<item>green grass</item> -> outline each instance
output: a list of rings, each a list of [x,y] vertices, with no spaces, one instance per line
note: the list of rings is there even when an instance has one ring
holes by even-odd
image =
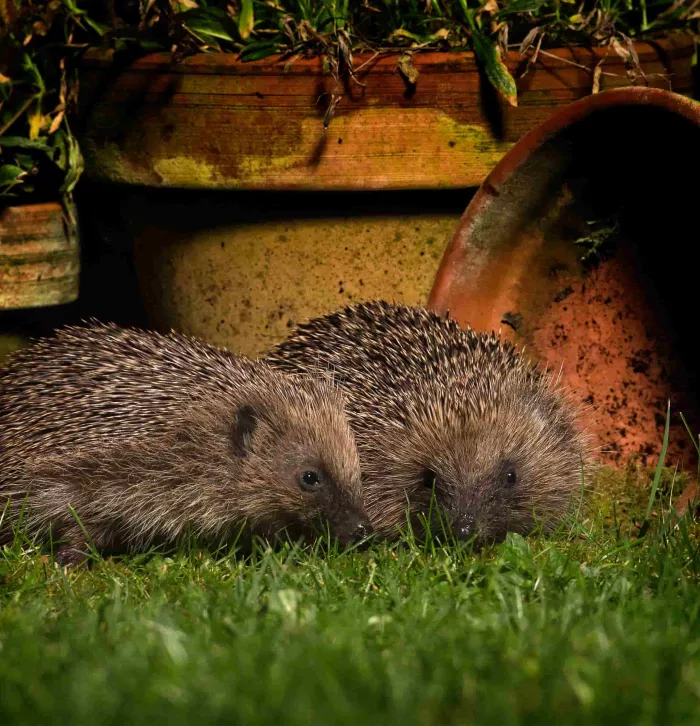
[[[90,569],[66,573],[54,567],[49,558],[18,542],[0,553],[0,724],[27,724],[281,724],[608,724],[697,723],[700,712],[700,556],[698,528],[690,519],[664,528],[674,476],[661,475],[650,513],[652,525],[641,539],[633,522],[643,519],[654,474],[630,470],[626,476],[605,479],[605,496],[592,496],[581,522],[549,539],[510,537],[505,543],[478,553],[456,546],[438,547],[406,537],[402,542],[349,553],[285,545],[272,550],[262,545],[249,556],[213,556],[185,546],[177,555],[97,560]]]

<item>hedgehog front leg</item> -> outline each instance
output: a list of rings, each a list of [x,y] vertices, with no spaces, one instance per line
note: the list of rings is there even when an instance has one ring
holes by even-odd
[[[59,530],[59,537],[53,539],[60,543],[53,557],[59,565],[76,566],[84,562],[88,557],[91,550],[106,554],[113,554],[121,551],[127,546],[122,532],[106,525],[102,521],[91,519],[92,513],[84,513],[79,522],[66,523]]]
[[[74,567],[84,563],[88,556],[89,548],[85,535],[81,529],[77,524],[74,526],[70,526],[61,531],[60,544],[54,554],[54,561],[60,566]]]
[[[107,533],[100,533],[99,529],[91,526],[89,521],[81,519],[82,528],[78,523],[67,524],[59,530],[58,547],[54,554],[54,560],[61,566],[75,567],[82,564],[88,559],[91,548],[101,551],[109,548],[112,543]],[[85,536],[87,531],[89,538]]]
[[[61,567],[76,567],[86,562],[87,556],[85,549],[65,544],[67,545],[61,545],[54,555],[54,561]]]

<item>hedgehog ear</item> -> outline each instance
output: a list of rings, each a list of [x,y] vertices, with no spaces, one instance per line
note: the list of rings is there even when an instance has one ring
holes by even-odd
[[[258,424],[258,414],[256,410],[253,406],[247,404],[240,407],[236,412],[235,420],[232,432],[232,445],[236,456],[245,457],[249,451],[252,441],[253,436]]]

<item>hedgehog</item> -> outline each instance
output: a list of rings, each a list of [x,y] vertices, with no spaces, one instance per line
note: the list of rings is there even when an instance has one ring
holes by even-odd
[[[407,525],[448,529],[454,537],[482,543],[502,540],[509,531],[526,534],[539,527],[549,531],[559,524],[585,483],[581,473],[590,460],[587,435],[579,424],[581,407],[561,385],[560,378],[530,364],[512,345],[493,333],[478,333],[423,308],[373,301],[356,304],[298,326],[291,336],[262,358],[268,363],[288,373],[332,371],[335,381],[346,393],[350,417],[359,447],[367,511],[377,536],[390,537]]]
[[[56,554],[58,563],[77,564],[88,543],[103,551],[147,547],[155,543],[172,543],[186,531],[212,542],[234,537],[246,526],[250,532],[272,537],[284,530],[295,536],[311,535],[321,523],[344,544],[365,538],[372,532],[363,505],[358,452],[341,393],[329,378],[289,374],[176,333],[164,335],[89,321],[85,325],[65,328],[15,354],[8,367],[0,372],[0,511],[8,505],[12,521],[21,520],[29,534],[63,540]]]

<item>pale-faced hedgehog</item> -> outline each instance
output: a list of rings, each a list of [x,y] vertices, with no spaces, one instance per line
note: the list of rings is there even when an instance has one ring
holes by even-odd
[[[106,550],[173,541],[187,530],[207,540],[235,536],[245,520],[253,531],[270,536],[285,528],[294,535],[309,533],[322,518],[342,543],[358,540],[371,532],[363,507],[358,454],[341,393],[326,379],[290,375],[178,334],[163,335],[105,325],[68,328],[17,353],[0,376],[0,512],[10,497],[11,520],[22,516],[28,532],[66,540],[57,558],[72,563],[86,544],[83,528],[96,547]]]
[[[455,536],[498,541],[509,531],[528,533],[537,520],[548,529],[560,521],[574,495],[582,490],[582,464],[588,460],[587,438],[577,424],[578,410],[555,378],[531,366],[509,343],[501,343],[497,336],[460,328],[456,322],[423,309],[379,302],[357,304],[299,326],[292,335],[264,358],[269,363],[288,372],[331,371],[336,382],[344,388],[360,453],[367,509],[376,533],[388,535],[405,523],[408,510],[416,521],[430,511],[432,491]]]

